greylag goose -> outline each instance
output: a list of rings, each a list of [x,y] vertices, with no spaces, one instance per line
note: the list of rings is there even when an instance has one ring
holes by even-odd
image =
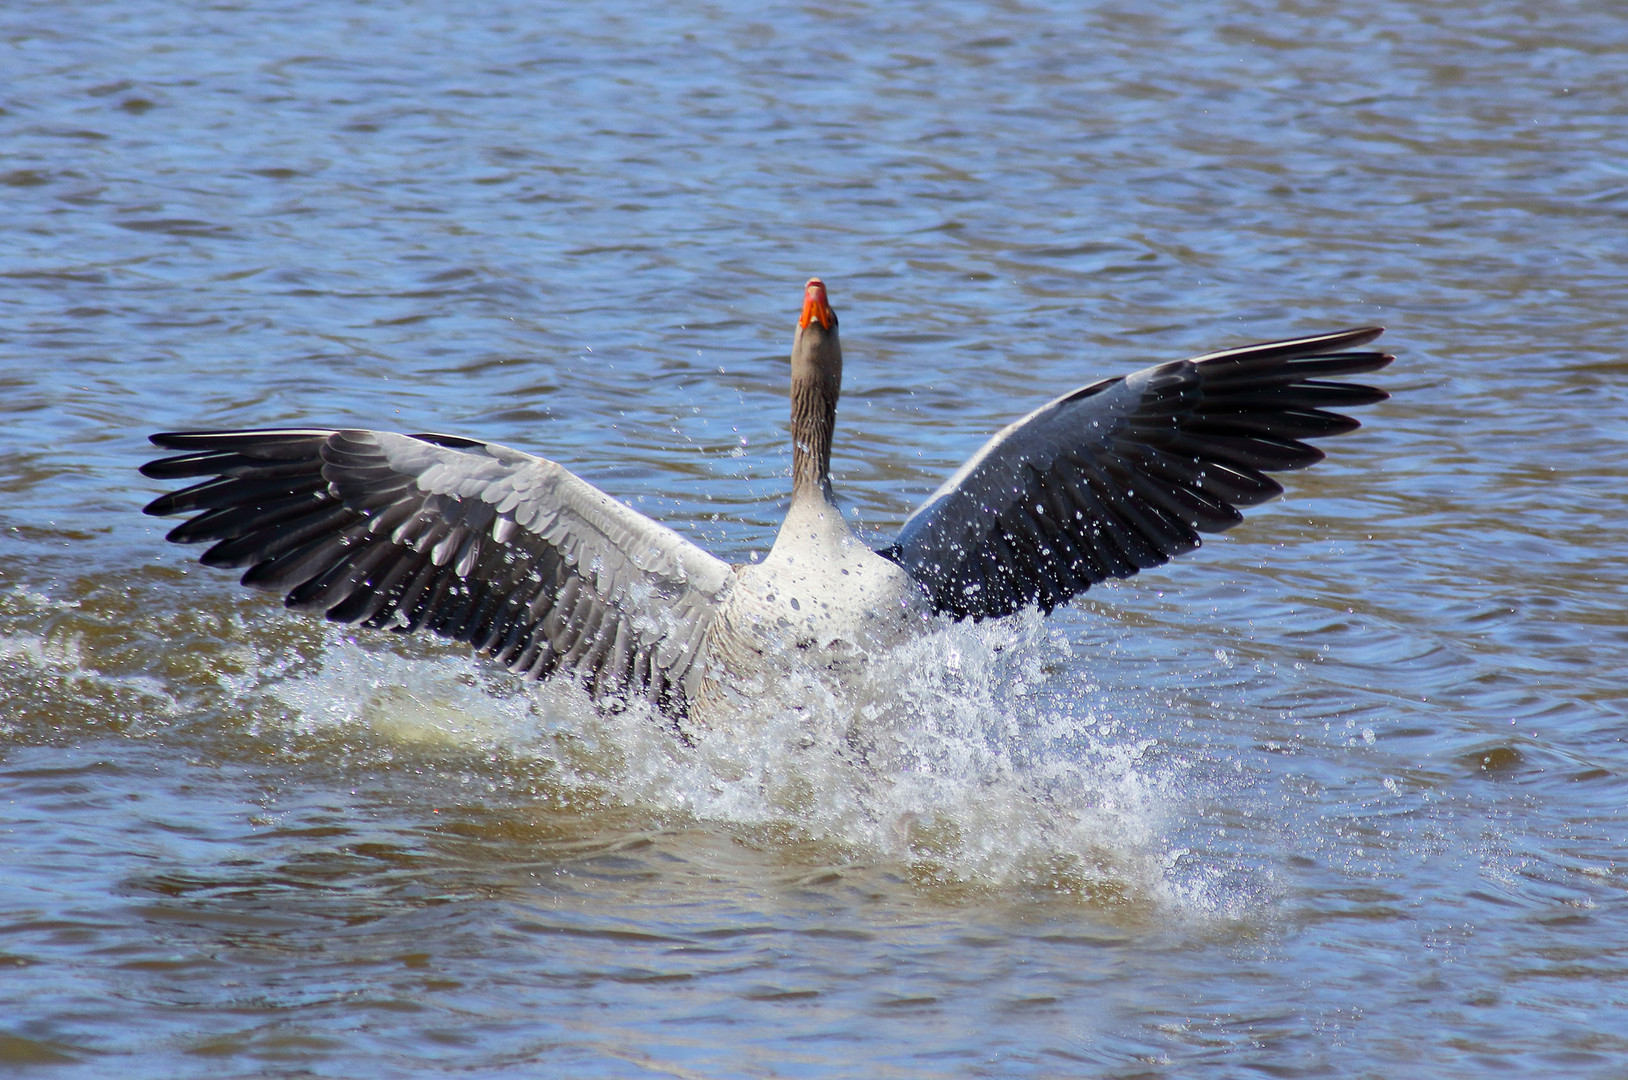
[[[173,454],[142,466],[149,478],[203,480],[150,502],[146,514],[193,514],[167,535],[176,543],[211,542],[202,564],[245,569],[242,584],[281,593],[288,608],[322,612],[333,621],[405,632],[423,628],[469,645],[528,679],[573,674],[598,701],[646,697],[676,721],[744,681],[799,664],[822,670],[852,666],[873,650],[927,631],[938,617],[978,619],[1008,615],[1030,604],[1047,613],[1095,583],[1162,564],[1242,520],[1239,510],[1282,493],[1268,472],[1302,468],[1324,456],[1305,439],[1353,431],[1359,423],[1336,410],[1380,402],[1383,390],[1329,378],[1377,371],[1394,358],[1361,348],[1383,330],[1362,328],[1226,350],[1096,382],[1055,398],[997,433],[908,518],[891,544],[875,552],[851,532],[833,496],[828,467],[843,364],[837,317],[818,278],[808,281],[791,351],[792,497],[788,514],[765,560],[733,567],[552,462],[495,444],[455,436],[312,428],[161,433],[150,439]]]

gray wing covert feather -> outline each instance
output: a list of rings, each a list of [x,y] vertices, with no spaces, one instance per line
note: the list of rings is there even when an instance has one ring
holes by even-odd
[[[1304,440],[1354,430],[1358,421],[1330,409],[1372,404],[1388,397],[1376,388],[1326,379],[1378,370],[1393,359],[1385,353],[1353,350],[1380,335],[1380,328],[1365,328],[1306,338],[1264,343],[1165,364],[1083,387],[1048,403],[996,434],[904,523],[895,543],[883,551],[924,586],[938,610],[959,618],[1003,616],[1032,603],[1047,612],[1099,581],[1133,574],[1200,546],[1200,533],[1224,531],[1243,519],[1238,508],[1262,503],[1283,491],[1267,472],[1301,468],[1323,458],[1322,452]]]
[[[635,692],[681,714],[706,630],[732,576],[727,564],[548,460],[503,447],[450,436],[293,429],[288,430],[166,433],[151,437],[155,445],[180,452],[143,467],[155,479],[210,478],[149,504],[150,514],[195,513],[168,535],[178,543],[213,541],[201,559],[206,565],[246,568],[243,584],[284,593],[288,607],[323,612],[334,621],[406,631],[422,628],[469,644],[529,679],[573,671],[598,698]]]

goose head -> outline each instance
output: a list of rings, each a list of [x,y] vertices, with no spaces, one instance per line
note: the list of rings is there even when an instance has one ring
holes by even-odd
[[[816,379],[829,386],[829,393],[834,401],[840,389],[842,366],[842,354],[839,340],[837,315],[831,305],[823,282],[817,276],[806,283],[802,310],[798,322],[791,353],[793,381]]]

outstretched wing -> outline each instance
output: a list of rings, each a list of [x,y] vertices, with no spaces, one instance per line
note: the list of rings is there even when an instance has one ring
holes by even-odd
[[[287,607],[324,612],[333,621],[410,631],[421,627],[470,645],[532,680],[558,670],[575,672],[596,696],[642,693],[680,715],[706,630],[733,576],[728,565],[553,463],[495,444],[433,434],[406,435],[362,430],[268,430],[164,433],[151,441],[178,454],[148,463],[141,471],[153,479],[209,478],[150,503],[148,515],[196,514],[167,535],[175,543],[214,542],[200,559],[207,566],[246,567],[243,584],[284,593]]]
[[[938,610],[959,617],[998,617],[1033,603],[1046,612],[1107,577],[1125,577],[1200,546],[1200,532],[1221,532],[1242,520],[1239,508],[1267,501],[1283,489],[1265,473],[1306,467],[1324,456],[1305,439],[1344,433],[1360,426],[1356,420],[1332,410],[1372,404],[1389,396],[1375,387],[1324,380],[1381,369],[1394,358],[1378,351],[1354,351],[1383,333],[1381,328],[1364,328],[1292,340],[1259,344],[1161,365],[1078,389],[1043,406],[995,435],[905,522],[895,544],[880,553],[900,564],[927,590]]]

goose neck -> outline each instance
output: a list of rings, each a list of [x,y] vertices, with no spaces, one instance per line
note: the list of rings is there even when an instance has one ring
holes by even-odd
[[[829,471],[836,407],[836,395],[819,375],[811,373],[791,382],[791,434],[793,446],[793,499],[804,499],[818,496],[829,502],[832,498]]]

